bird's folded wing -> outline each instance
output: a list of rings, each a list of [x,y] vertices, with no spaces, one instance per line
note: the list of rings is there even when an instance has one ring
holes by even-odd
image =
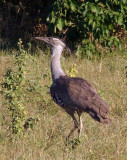
[[[96,112],[102,112],[100,111],[107,113],[109,110],[107,105],[97,93],[96,91],[89,82],[81,78],[72,78],[67,76],[63,76],[56,80],[54,87],[51,87],[51,92],[56,92],[61,100],[62,100],[65,105],[68,106],[86,111],[90,110],[94,110]]]

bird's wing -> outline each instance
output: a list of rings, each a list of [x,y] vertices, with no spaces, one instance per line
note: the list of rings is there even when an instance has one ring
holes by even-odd
[[[87,81],[81,78],[73,78],[66,76],[61,76],[60,78],[56,80],[55,84],[52,86],[50,90],[52,96],[55,93],[57,93],[57,95],[61,101],[64,105],[70,107],[75,110],[79,110],[84,111],[88,113],[95,119],[99,121],[102,121],[99,119],[108,119],[107,114],[109,111],[108,107],[107,105],[97,93],[96,91],[91,84]]]

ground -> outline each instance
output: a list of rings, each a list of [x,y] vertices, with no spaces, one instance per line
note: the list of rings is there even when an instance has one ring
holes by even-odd
[[[81,60],[78,58],[72,56],[67,58],[62,58],[62,65],[65,71],[69,71],[70,67],[76,64],[77,73],[75,76],[81,77],[87,79],[96,89],[100,95],[109,106],[110,110],[110,116],[112,120],[112,125],[108,126],[104,125],[94,121],[90,116],[85,113],[82,115],[84,128],[81,136],[80,141],[77,141],[77,133],[75,133],[67,144],[65,139],[73,125],[72,119],[58,106],[51,100],[49,92],[49,88],[51,83],[50,72],[50,59],[49,55],[42,55],[31,57],[37,60],[34,66],[32,61],[28,61],[29,75],[32,81],[33,76],[35,81],[38,76],[41,78],[38,82],[42,89],[43,90],[31,91],[25,98],[25,108],[27,115],[26,117],[37,117],[38,119],[36,124],[33,128],[29,128],[23,131],[20,135],[16,135],[12,134],[10,129],[11,119],[10,112],[5,104],[6,100],[2,93],[0,99],[0,159],[3,160],[69,160],[123,160],[127,159],[127,79],[126,75],[127,57],[126,53],[120,53],[122,54],[116,53],[112,55],[110,54],[101,58],[95,57],[94,59],[90,60],[85,59]],[[0,82],[3,83],[3,76],[6,72],[8,67],[14,65],[13,62],[14,56],[7,54],[1,54],[0,59]]]

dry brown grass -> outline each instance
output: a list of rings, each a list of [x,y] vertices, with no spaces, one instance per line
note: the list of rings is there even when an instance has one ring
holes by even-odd
[[[65,142],[65,138],[73,124],[72,119],[59,107],[53,103],[47,105],[43,103],[41,107],[37,99],[37,95],[31,94],[30,99],[26,102],[27,106],[27,112],[30,117],[36,115],[39,117],[39,121],[37,125],[33,129],[29,129],[17,138],[11,135],[8,127],[9,125],[9,114],[7,109],[4,109],[4,98],[0,97],[0,154],[0,160],[123,160],[127,159],[127,79],[125,73],[125,67],[127,64],[127,55],[119,55],[110,57],[109,56],[105,57],[100,60],[95,59],[91,61],[85,59],[81,61],[75,58],[71,57],[67,59],[62,61],[63,66],[66,71],[73,64],[77,64],[78,76],[82,77],[90,81],[95,87],[99,93],[103,98],[109,105],[110,109],[110,116],[112,119],[112,125],[108,127],[98,123],[91,119],[87,114],[83,113],[83,120],[84,128],[81,137],[80,143],[75,145],[76,132],[67,145]],[[46,84],[50,85],[49,71],[50,59],[45,56],[40,57],[36,57],[38,63],[40,76],[47,74],[47,78],[42,78],[41,83],[42,87]],[[11,58],[6,58],[8,57],[4,56],[0,58],[0,77],[6,72],[7,65],[11,65]],[[50,95],[47,93],[44,98],[49,102],[50,100]],[[32,65],[33,64],[29,64],[31,70],[34,74],[35,70]]]

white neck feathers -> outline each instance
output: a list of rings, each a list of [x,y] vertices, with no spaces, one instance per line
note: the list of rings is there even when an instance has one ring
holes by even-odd
[[[52,47],[52,51],[51,66],[51,70],[53,82],[61,76],[65,76],[66,75],[62,69],[61,66],[60,60],[61,54],[63,50],[63,47],[59,45],[60,46],[54,47]]]

